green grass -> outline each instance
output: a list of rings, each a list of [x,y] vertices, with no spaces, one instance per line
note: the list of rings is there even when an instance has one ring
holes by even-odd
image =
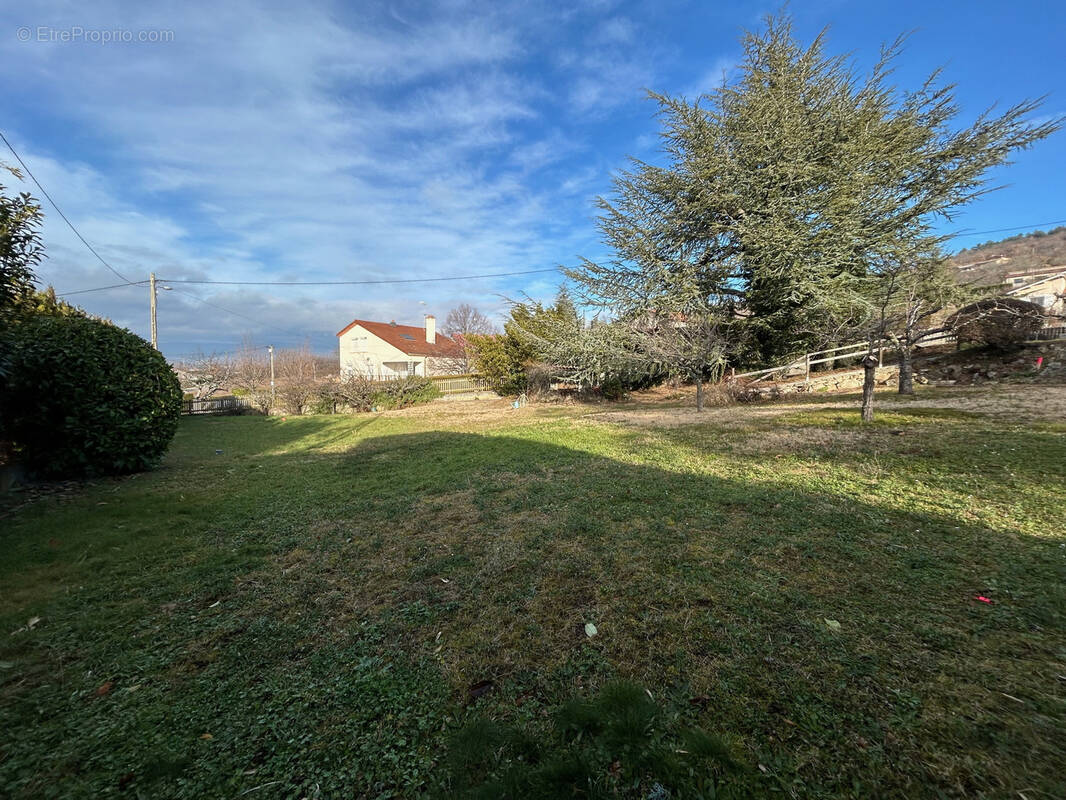
[[[447,742],[469,720],[483,717],[540,737],[559,708],[618,679],[646,686],[668,719],[722,736],[741,767],[716,778],[721,796],[868,797],[1062,797],[1066,756],[1066,429],[931,409],[896,409],[865,429],[845,407],[767,419],[739,414],[728,423],[653,429],[604,424],[556,408],[482,431],[453,427],[434,416],[186,419],[161,470],[35,501],[0,520],[0,797],[236,797],[411,797],[457,785],[448,775]],[[491,680],[493,690],[473,701],[469,686]]]

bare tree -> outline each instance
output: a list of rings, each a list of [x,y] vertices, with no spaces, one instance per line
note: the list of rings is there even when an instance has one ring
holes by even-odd
[[[209,355],[201,354],[192,359],[186,370],[186,379],[195,389],[194,396],[197,400],[207,398],[217,391],[231,388],[236,371],[236,362],[228,356],[213,353]]]
[[[651,369],[692,382],[696,387],[696,409],[701,412],[704,407],[704,383],[720,378],[735,348],[731,326],[715,314],[702,310],[684,313],[644,315],[628,324],[633,334],[638,350],[649,363]]]
[[[446,335],[453,338],[458,334],[462,335],[471,334],[486,335],[495,333],[495,327],[487,316],[483,315],[476,307],[463,303],[449,311],[441,331]]]
[[[287,411],[293,414],[304,414],[316,393],[316,366],[315,357],[311,352],[309,346],[306,344],[299,348],[284,349],[276,351],[275,360],[278,383],[277,393]]]
[[[312,371],[314,380],[320,380],[325,378],[338,376],[340,371],[339,366],[339,359],[336,355],[330,356],[316,354],[312,356]]]
[[[877,310],[873,316],[874,327],[871,333],[871,355],[875,343],[886,342],[895,350],[899,358],[898,389],[899,394],[914,394],[912,356],[923,341],[950,329],[950,321],[943,318],[948,308],[962,304],[974,296],[973,288],[960,283],[945,263],[931,252],[923,258],[905,261],[893,261],[878,269],[874,276],[874,302]]]
[[[236,357],[236,366],[233,382],[233,388],[249,398],[262,413],[269,413],[273,401],[270,384],[269,358],[264,348],[255,346],[250,338],[246,338]]]
[[[489,319],[476,308],[466,303],[463,303],[449,311],[441,331],[458,345],[458,352],[451,356],[439,357],[435,359],[438,370],[443,373],[461,374],[469,372],[474,361],[474,350],[470,339],[471,335],[477,336],[492,335],[496,333],[495,327]]]

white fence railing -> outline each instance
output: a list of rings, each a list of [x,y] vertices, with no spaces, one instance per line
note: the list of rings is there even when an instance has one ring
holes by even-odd
[[[486,380],[475,374],[460,375],[430,376],[429,380],[445,395],[483,391],[487,388]]]
[[[796,377],[802,374],[805,379],[809,379],[812,365],[862,356],[871,350],[871,343],[867,340],[824,350],[809,352],[789,362],[765,369],[740,374],[730,375],[732,379],[751,378],[755,383],[779,373],[785,373],[785,377]],[[956,340],[954,332],[947,330],[934,332],[920,339],[916,347],[920,348],[950,343]],[[1033,335],[1031,341],[1045,341],[1066,338],[1066,326],[1045,327]],[[883,351],[892,347],[888,341],[883,340],[873,345],[873,351],[877,354],[879,365],[882,361]]]
[[[871,341],[867,340],[822,350],[809,352],[789,362],[761,370],[732,375],[731,378],[751,378],[756,382],[769,378],[778,373],[785,373],[787,377],[803,374],[805,379],[810,379],[811,366],[863,356],[871,350]],[[926,347],[955,341],[955,334],[949,331],[939,331],[930,334],[919,341],[917,347]],[[889,347],[889,343],[883,340],[873,344],[872,349],[877,355],[879,363],[883,362],[883,351]]]

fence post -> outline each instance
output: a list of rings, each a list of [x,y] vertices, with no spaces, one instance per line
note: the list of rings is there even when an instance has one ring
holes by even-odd
[[[809,382],[810,378],[810,352],[805,353],[804,359],[805,365],[805,382]]]

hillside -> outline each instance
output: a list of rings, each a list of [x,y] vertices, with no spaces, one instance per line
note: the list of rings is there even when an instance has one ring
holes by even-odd
[[[1013,236],[997,241],[989,241],[960,251],[950,259],[952,264],[961,267],[978,264],[974,269],[1001,278],[1008,273],[1017,273],[1035,271],[1066,264],[1066,226],[1061,226],[1047,231],[1039,231]]]

